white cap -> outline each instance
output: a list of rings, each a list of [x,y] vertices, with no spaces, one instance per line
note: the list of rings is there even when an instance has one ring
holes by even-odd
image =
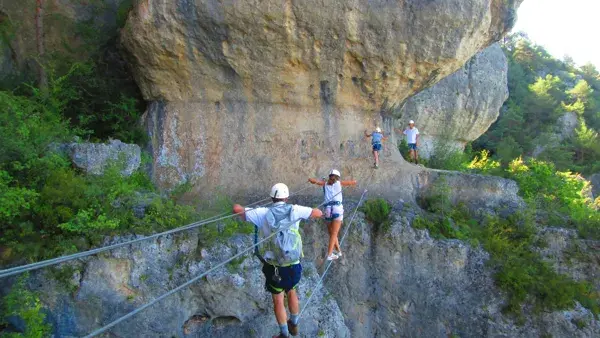
[[[280,199],[284,199],[289,197],[289,190],[287,186],[283,183],[276,183],[271,189],[270,197]]]
[[[381,133],[381,129],[382,128],[378,127],[374,130],[376,130],[376,132]]]
[[[412,119],[411,121],[410,119],[409,124],[414,124],[415,123]]]
[[[329,175],[335,175],[339,177],[341,177],[341,175],[339,171],[335,169],[332,169],[329,173]]]

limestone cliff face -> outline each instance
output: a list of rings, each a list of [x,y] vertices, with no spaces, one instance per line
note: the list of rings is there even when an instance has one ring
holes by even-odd
[[[380,125],[389,133],[394,125],[393,111],[407,98],[457,70],[477,52],[500,38],[513,25],[515,9],[521,1],[485,0],[417,1],[242,1],[220,2],[207,0],[185,1],[140,1],[130,15],[122,34],[122,44],[128,52],[136,79],[146,99],[151,103],[145,119],[151,138],[154,158],[153,173],[157,182],[166,187],[188,180],[201,191],[224,187],[229,194],[245,194],[262,191],[276,180],[283,180],[293,186],[305,180],[307,176],[322,175],[332,166],[339,167],[346,176],[362,174],[361,169],[371,164],[370,144],[362,135],[365,130]],[[395,189],[385,179],[397,178],[402,161],[396,148],[396,137],[392,134],[384,152],[385,161],[392,164],[387,173],[374,177],[375,186],[388,193]],[[419,169],[406,169],[407,178],[416,182]]]
[[[412,210],[397,202],[394,222],[389,231],[381,232],[359,217],[349,237],[343,259],[335,264],[325,284],[337,302],[345,318],[353,337],[540,337],[548,335],[555,337],[594,337],[600,335],[600,323],[591,312],[577,304],[573,309],[528,316],[520,325],[501,313],[506,300],[502,293],[494,286],[493,273],[486,265],[488,254],[479,248],[472,247],[458,240],[433,240],[425,230],[415,230],[410,225],[415,216]],[[549,260],[563,267],[560,271],[579,279],[594,280],[597,276],[597,269],[589,270],[585,265],[567,269],[562,260],[550,255]],[[324,253],[319,238],[326,236],[323,230],[305,229],[306,244],[315,246],[310,259],[318,260]],[[580,329],[577,324],[578,320],[587,324]],[[599,244],[589,242],[591,248]]]
[[[420,143],[420,155],[427,157],[437,150],[444,151],[451,149],[457,149],[462,150],[467,142],[474,140],[481,136],[498,117],[500,108],[508,97],[507,76],[508,67],[506,57],[498,44],[494,44],[474,56],[459,70],[431,87],[420,92],[406,101],[402,108],[394,114],[398,118],[397,123],[400,130],[405,130],[409,120],[414,120],[421,134]]]
[[[316,293],[301,322],[301,337],[474,337],[537,337],[550,334],[554,337],[597,337],[600,333],[600,323],[589,310],[577,305],[572,309],[527,316],[520,325],[501,313],[506,297],[494,286],[493,273],[487,266],[488,254],[459,240],[433,240],[425,230],[415,230],[410,225],[418,210],[398,200],[394,200],[393,224],[385,232],[371,226],[359,212],[343,245],[344,257],[333,264],[326,277],[324,288],[317,292],[313,290],[322,271],[327,237],[325,225],[319,222],[304,223],[301,230],[304,244],[303,277],[299,287],[300,301],[303,305],[310,293]],[[222,243],[208,244],[195,229],[189,232],[138,244],[77,262],[66,268],[32,273],[28,286],[39,294],[58,337],[80,337],[149,301],[237,253],[253,243],[249,235],[235,236]],[[257,259],[246,255],[185,289],[113,328],[110,335],[120,337],[267,337],[277,332],[270,297],[263,289],[264,280]],[[584,245],[591,250],[598,247],[598,243],[573,240],[567,230],[554,229],[540,232],[550,245],[542,251],[544,256],[562,272],[579,279],[597,279],[598,271],[593,262],[570,264],[567,253],[569,245]],[[356,202],[347,200],[348,220]],[[9,289],[0,284],[0,295]]]
[[[189,280],[239,252],[252,244],[251,235],[235,236],[222,243],[206,245],[196,229],[185,233],[165,237],[116,250],[104,255],[61,266],[60,270],[49,269],[34,273],[28,282],[29,288],[38,292],[56,337],[82,337]],[[273,315],[271,295],[264,290],[264,279],[259,261],[250,255],[245,255],[230,264],[217,270],[189,287],[165,299],[110,330],[109,336],[128,337],[270,337],[279,330]],[[344,318],[335,300],[325,290],[314,296],[311,308],[307,310],[302,322],[303,337],[315,337],[321,335],[329,337],[350,337],[350,333],[344,322]],[[303,269],[303,278],[299,288],[299,297],[305,300],[318,282],[317,270],[312,262],[305,261]],[[19,322],[15,321],[14,325],[19,328]]]

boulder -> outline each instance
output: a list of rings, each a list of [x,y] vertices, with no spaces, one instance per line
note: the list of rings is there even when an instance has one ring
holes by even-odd
[[[556,127],[558,130],[558,134],[561,139],[567,139],[572,137],[577,127],[579,127],[580,122],[577,113],[573,112],[565,112],[557,121]]]
[[[474,140],[481,136],[498,117],[500,108],[508,97],[507,76],[508,67],[507,60],[499,44],[494,44],[471,58],[461,69],[432,86],[420,92],[406,101],[402,107],[394,114],[398,118],[397,125],[400,131],[406,129],[409,120],[414,120],[420,132],[420,155],[427,158],[436,151],[463,150],[466,143]]]
[[[102,175],[110,166],[116,166],[124,176],[129,176],[140,167],[141,159],[141,150],[139,146],[134,144],[127,144],[117,140],[112,140],[107,144],[93,143],[73,143],[66,145],[67,152],[74,165],[89,174],[96,175]]]
[[[225,194],[246,196],[253,193],[262,193],[277,180],[296,186],[314,174],[320,176],[334,166],[350,174],[364,173],[372,163],[371,145],[362,133],[379,125],[391,137],[382,154],[392,172],[374,176],[373,183],[385,193],[392,195],[395,185],[384,179],[417,171],[403,168],[404,162],[396,148],[396,137],[390,133],[394,125],[392,113],[409,97],[456,71],[476,53],[496,41],[512,27],[519,1],[483,0],[417,1],[252,1],[217,2],[206,0],[151,1],[136,3],[122,32],[121,41],[143,95],[150,103],[145,119],[151,142],[150,149],[154,157],[153,178],[162,187],[170,187],[185,181],[195,185],[195,194],[208,194],[219,186]]]

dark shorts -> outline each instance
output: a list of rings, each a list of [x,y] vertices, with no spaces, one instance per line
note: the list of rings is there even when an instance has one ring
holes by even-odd
[[[408,146],[410,150],[417,150],[417,146],[416,143],[409,143]]]
[[[371,145],[373,146],[373,151],[381,151],[382,146],[381,143],[379,143]]]
[[[275,273],[275,267],[269,264],[264,264],[262,270],[263,273],[266,279],[265,284],[266,290],[273,294],[278,294],[285,291],[286,293],[294,289],[295,289],[301,278],[302,271],[302,267],[300,263],[285,267],[277,267],[279,276],[281,277],[281,281],[278,283],[273,280],[273,277]]]

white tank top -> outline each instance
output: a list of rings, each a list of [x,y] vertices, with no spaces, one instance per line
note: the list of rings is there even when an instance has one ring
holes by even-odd
[[[326,182],[324,186],[325,203],[333,201],[337,201],[342,202],[342,194],[341,192],[342,188],[341,183],[342,182],[338,181],[332,185],[328,185]]]

